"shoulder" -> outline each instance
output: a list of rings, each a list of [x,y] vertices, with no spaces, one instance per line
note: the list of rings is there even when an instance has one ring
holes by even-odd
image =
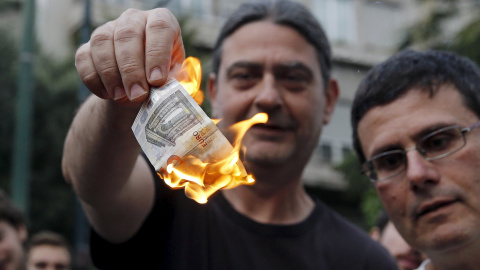
[[[368,234],[359,227],[326,206],[318,200],[316,209],[320,224],[319,223],[318,229],[326,242],[326,248],[331,253],[330,256],[338,257],[339,260],[349,258],[350,264],[358,269],[397,269],[396,263],[386,249],[377,242],[372,239]]]

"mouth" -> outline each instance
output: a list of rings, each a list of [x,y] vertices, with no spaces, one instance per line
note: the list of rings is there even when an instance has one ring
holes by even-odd
[[[268,124],[258,124],[251,127],[251,131],[258,136],[264,137],[262,136],[271,137],[284,136],[286,132],[290,132],[294,129],[292,127],[285,125],[276,124],[272,124],[266,123]]]
[[[276,121],[270,121],[266,123],[261,123],[253,125],[252,128],[266,129],[279,130],[290,130],[294,129],[294,125],[293,123],[289,123]]]
[[[459,201],[457,200],[459,199],[438,199],[424,204],[417,210],[416,217],[418,219],[421,217],[438,210],[451,205]]]

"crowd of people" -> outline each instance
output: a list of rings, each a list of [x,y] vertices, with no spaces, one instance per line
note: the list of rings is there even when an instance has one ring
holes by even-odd
[[[371,236],[326,206],[321,200],[307,193],[301,180],[303,171],[319,140],[323,126],[329,123],[339,95],[338,78],[332,76],[331,47],[322,27],[309,10],[300,3],[284,0],[270,2],[264,1],[242,4],[223,25],[212,53],[212,69],[207,82],[213,117],[222,119],[218,126],[221,131],[227,131],[231,125],[260,113],[268,114],[268,123],[252,125],[242,141],[247,150],[242,157],[245,168],[255,176],[257,183],[219,191],[205,204],[199,204],[186,197],[183,190],[168,188],[145,156],[131,131],[132,124],[151,87],[162,86],[176,66],[186,59],[178,20],[166,8],[143,11],[130,9],[117,18],[97,28],[89,41],[77,50],[75,64],[82,82],[92,93],[75,116],[65,142],[62,168],[66,181],[72,185],[80,200],[91,225],[90,256],[98,269],[423,269],[431,270],[478,269],[480,244],[480,152],[480,68],[470,60],[450,52],[405,50],[371,68],[359,85],[352,105],[351,120],[354,146],[364,172],[370,179],[385,209],[382,219],[372,231]],[[18,264],[33,270],[37,266],[56,265],[54,269],[69,269],[71,254],[65,241],[47,232],[34,236],[25,251],[22,246],[27,240],[27,231],[21,215],[2,201],[3,213],[0,219],[1,247],[8,246],[11,251],[1,253],[0,265]],[[228,140],[234,141],[230,132],[224,132]]]
[[[72,255],[70,247],[66,239],[60,234],[50,231],[42,231],[35,233],[32,237],[28,238],[28,231],[23,213],[10,200],[4,191],[0,190],[0,269],[5,270],[68,270],[72,269]]]

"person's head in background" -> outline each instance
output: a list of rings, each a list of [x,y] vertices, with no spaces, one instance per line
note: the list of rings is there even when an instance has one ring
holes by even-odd
[[[409,270],[418,268],[426,256],[417,250],[411,247],[403,238],[398,232],[393,223],[389,220],[388,216],[385,211],[382,210],[377,218],[375,225],[370,232],[371,237],[375,240],[382,244],[396,260],[399,268],[399,270]]]
[[[72,258],[69,245],[64,237],[57,233],[48,231],[42,231],[32,236],[27,248],[27,270],[67,270],[71,269],[71,258]]]
[[[425,263],[427,269],[477,269],[480,264],[480,196],[480,128],[480,68],[472,61],[453,53],[438,51],[404,51],[371,69],[360,83],[352,107],[352,128],[354,132],[354,145],[365,173],[374,184],[377,193],[390,218],[406,241],[426,254],[430,260]]]
[[[28,235],[23,214],[17,207],[15,207],[3,190],[0,190],[0,270],[25,270],[23,245],[26,240]]]

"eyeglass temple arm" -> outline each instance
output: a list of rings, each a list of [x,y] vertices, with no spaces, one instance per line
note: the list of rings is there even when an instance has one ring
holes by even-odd
[[[480,126],[480,122],[478,122],[474,124],[468,128],[464,129],[467,131],[471,131],[471,130],[476,128]]]

